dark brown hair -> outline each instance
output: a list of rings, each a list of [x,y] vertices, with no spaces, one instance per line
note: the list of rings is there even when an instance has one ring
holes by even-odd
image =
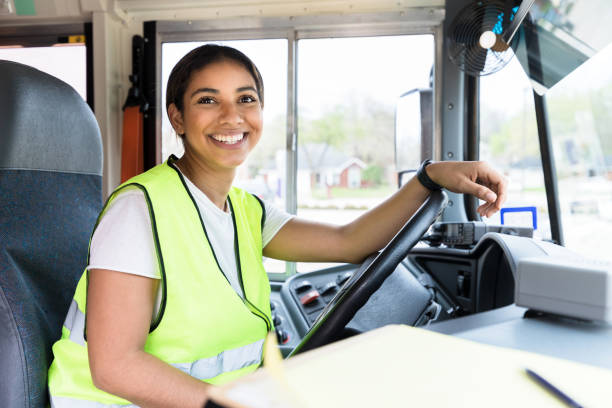
[[[211,44],[207,44],[194,49],[184,56],[174,67],[169,77],[167,86],[166,97],[166,112],[171,103],[174,103],[179,111],[183,113],[183,98],[193,73],[202,69],[209,64],[225,60],[233,61],[243,66],[251,75],[254,79],[259,100],[262,107],[264,103],[264,89],[263,80],[259,71],[253,62],[244,54],[236,49],[226,46]]]

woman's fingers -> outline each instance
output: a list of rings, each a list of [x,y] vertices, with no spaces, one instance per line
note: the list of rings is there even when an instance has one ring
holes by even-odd
[[[507,197],[507,182],[503,176],[484,162],[438,162],[430,164],[427,169],[428,175],[437,183],[452,192],[470,194],[486,202],[477,208],[478,212],[483,216],[490,216],[500,210]]]
[[[494,203],[498,197],[496,193],[487,187],[483,185],[471,181],[467,181],[465,189],[461,192],[471,194],[480,199],[488,203]]]
[[[480,206],[479,206],[477,210],[479,214],[483,217],[488,217],[494,214],[498,210],[490,203],[485,203]]]
[[[452,192],[470,194],[485,202],[476,210],[483,216],[489,217],[500,210],[507,197],[507,182],[503,176],[484,162],[441,162],[439,167],[434,169],[437,180],[434,180]]]
[[[503,176],[483,162],[476,163],[476,171],[478,175],[476,179],[477,183],[483,185],[495,194],[495,200],[487,199],[477,195],[477,197],[487,202],[478,208],[481,215],[489,217],[500,210],[507,197],[507,182]]]

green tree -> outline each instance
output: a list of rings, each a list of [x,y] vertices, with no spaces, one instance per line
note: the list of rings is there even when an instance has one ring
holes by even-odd
[[[381,104],[368,95],[353,92],[343,99],[349,102],[345,104],[335,106],[316,117],[299,116],[299,144],[304,145],[310,143],[321,143],[327,146],[331,146],[350,156],[358,158],[371,165],[376,165],[383,169],[394,162],[394,107]],[[312,166],[316,166],[316,158],[307,158]],[[314,172],[318,169],[310,167]]]
[[[551,91],[546,96],[550,129],[554,145],[557,146],[555,160],[557,164],[557,170],[562,174],[570,170],[571,161],[576,158],[569,158],[569,146],[574,146],[574,151],[580,161],[593,164],[593,154],[600,152],[605,156],[612,156],[612,116],[609,112],[612,108],[612,84],[607,84],[595,91],[586,89],[582,92],[568,91],[564,93]],[[490,160],[505,165],[509,165],[528,158],[539,158],[539,145],[535,115],[532,104],[527,104],[523,110],[509,117],[501,108],[483,105],[482,117],[487,119],[481,123],[481,137],[483,146],[487,146]],[[585,114],[587,119],[592,119],[593,132],[589,132],[588,124],[584,125]],[[595,141],[598,146],[592,146]]]
[[[378,186],[382,184],[383,179],[384,169],[377,165],[370,165],[364,169],[362,173],[362,180],[369,183],[374,186]]]
[[[489,160],[505,166],[521,161],[527,158],[539,156],[539,142],[538,138],[534,112],[529,109],[525,109],[510,117],[503,112],[490,110],[481,116],[488,118],[483,124],[481,131],[482,144],[488,147]]]
[[[326,145],[337,147],[341,147],[348,136],[349,130],[347,127],[349,114],[344,106],[337,105],[319,117],[310,119],[300,117],[299,126],[299,133],[300,143],[322,143]]]

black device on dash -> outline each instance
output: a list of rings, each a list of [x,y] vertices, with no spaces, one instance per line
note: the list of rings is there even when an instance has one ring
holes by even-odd
[[[493,225],[487,224],[481,221],[470,221],[468,222],[436,222],[431,228],[431,232],[423,237],[423,240],[427,241],[433,246],[437,246],[441,244],[451,247],[470,247],[477,243],[483,235],[489,232],[494,232],[525,237],[533,237],[533,227],[522,227],[502,225]]]

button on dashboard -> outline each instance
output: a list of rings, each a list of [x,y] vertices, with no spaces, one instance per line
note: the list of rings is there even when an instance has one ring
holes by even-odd
[[[295,290],[297,294],[304,292],[313,288],[312,282],[305,280],[296,284],[294,287]]]
[[[279,329],[276,330],[277,339],[280,344],[286,344],[289,340],[289,335],[286,331]]]
[[[345,273],[338,275],[336,281],[338,285],[342,286],[346,281],[352,277],[353,273],[354,272],[345,272]]]
[[[310,304],[315,301],[320,297],[320,293],[315,289],[316,290],[312,290],[304,295],[300,297],[300,300],[301,304],[305,306]]]
[[[322,296],[326,296],[331,295],[336,293],[339,287],[336,283],[332,281],[324,285],[320,288],[320,292]]]

